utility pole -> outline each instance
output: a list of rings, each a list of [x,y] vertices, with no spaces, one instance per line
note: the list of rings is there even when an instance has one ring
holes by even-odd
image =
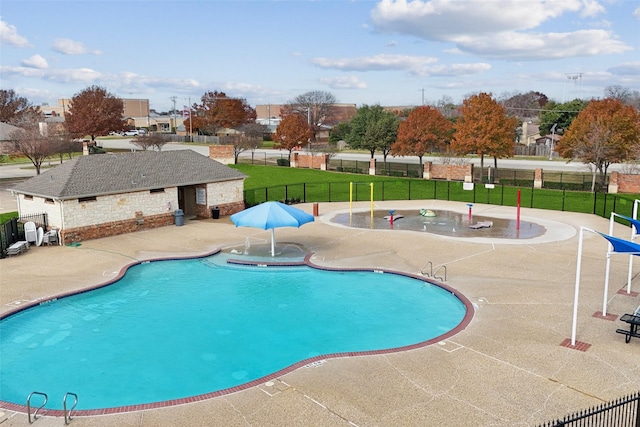
[[[423,87],[420,91],[419,89],[419,92],[422,92],[422,104],[420,105],[424,106],[424,98],[425,90]]]
[[[176,101],[177,97],[175,96],[171,96],[170,99],[172,100],[173,104],[173,118],[174,116],[173,125],[173,129],[171,129],[172,133],[176,131],[175,130],[177,127],[176,107]]]

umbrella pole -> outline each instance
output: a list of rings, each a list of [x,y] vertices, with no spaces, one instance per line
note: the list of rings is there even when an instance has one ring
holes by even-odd
[[[271,253],[272,257],[275,256],[275,240],[274,236],[275,232],[273,231],[276,229],[272,228],[271,231]]]

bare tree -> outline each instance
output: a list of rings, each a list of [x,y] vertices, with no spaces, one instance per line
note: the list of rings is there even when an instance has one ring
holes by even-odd
[[[537,118],[540,114],[540,110],[548,101],[548,97],[540,92],[529,91],[529,92],[523,94],[518,92],[510,93],[505,93],[501,95],[498,101],[505,109],[507,115],[515,117],[520,121]]]
[[[292,100],[288,102],[284,109],[284,115],[294,114],[302,117],[309,126],[313,134],[312,138],[315,140],[319,132],[324,129],[333,126],[337,121],[337,113],[335,108],[336,100],[335,96],[329,92],[323,91],[311,91],[298,96]]]
[[[44,122],[42,114],[34,111],[30,113],[22,115],[15,125],[21,129],[10,133],[9,138],[12,144],[11,154],[24,156],[30,160],[36,169],[36,174],[40,174],[43,162],[50,156],[57,153],[58,148],[56,136],[45,136],[40,131],[40,123]]]
[[[140,135],[135,138],[131,141],[131,144],[145,151],[150,150],[148,149],[154,150],[161,151],[162,147],[168,142],[159,134],[151,133],[150,134]]]

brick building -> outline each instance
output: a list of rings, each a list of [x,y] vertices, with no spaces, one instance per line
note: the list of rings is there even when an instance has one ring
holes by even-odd
[[[174,224],[175,210],[181,209],[185,216],[205,218],[212,216],[212,208],[217,207],[224,216],[244,209],[243,192],[245,175],[223,164],[190,150],[165,151],[146,151],[114,154],[86,155],[75,158],[15,186],[12,190],[17,196],[19,215],[47,213],[49,225],[59,229],[64,243],[103,237]]]

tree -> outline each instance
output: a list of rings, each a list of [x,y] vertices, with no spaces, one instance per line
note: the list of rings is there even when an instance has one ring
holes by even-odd
[[[436,148],[444,146],[446,141],[450,138],[453,130],[452,124],[441,114],[439,110],[430,106],[422,106],[414,109],[407,118],[399,124],[396,142],[391,145],[391,154],[395,156],[417,156],[422,169],[422,158],[426,152],[434,152]]]
[[[239,156],[241,153],[247,150],[254,150],[261,145],[261,143],[266,133],[268,133],[268,126],[257,123],[248,123],[239,127],[240,134],[228,137],[227,138],[233,147],[234,151],[234,163],[237,164]]]
[[[0,122],[8,123],[14,125],[24,119],[41,113],[40,108],[31,104],[27,98],[19,96],[12,90],[0,90]]]
[[[551,133],[551,129],[554,124],[557,124],[556,130],[555,134],[563,134],[566,129],[568,129],[572,122],[577,116],[579,112],[585,108],[588,102],[583,100],[575,99],[575,100],[562,104],[558,104],[554,101],[550,101],[545,105],[542,113],[540,116],[540,125],[539,129],[541,135],[547,135]]]
[[[162,147],[168,142],[160,134],[152,133],[137,136],[131,142],[131,144],[145,151],[149,149],[161,151]]]
[[[55,137],[50,137],[43,135],[40,131],[40,123],[45,121],[42,114],[33,110],[29,113],[22,114],[15,124],[20,129],[11,133],[9,136],[11,143],[11,153],[15,155],[20,155],[29,159],[36,169],[36,174],[40,175],[42,163],[50,156],[57,153],[59,148]]]
[[[95,145],[95,137],[108,134],[110,131],[123,129],[125,126],[123,119],[124,105],[123,100],[108,92],[105,88],[97,86],[91,86],[78,93],[72,98],[69,109],[65,114],[65,124],[70,135],[74,138],[82,138],[90,134],[92,145]]]
[[[494,165],[497,169],[497,159],[513,155],[515,131],[518,122],[516,118],[506,116],[504,108],[494,100],[490,94],[480,93],[464,100],[461,110],[461,117],[457,123],[451,147],[455,152],[464,154],[473,153],[479,155],[481,160],[481,170],[484,166],[484,155],[491,155],[494,159]]]
[[[214,91],[216,92],[206,92],[201,98],[200,104],[194,104],[191,108],[191,126],[197,133],[205,135],[216,135],[218,131],[225,128],[236,129],[245,124],[254,121],[256,117],[256,111],[249,105],[245,99],[239,98],[230,98],[223,92]],[[189,126],[189,118],[183,122],[188,129]]]
[[[312,133],[306,121],[300,115],[292,114],[284,117],[280,122],[276,130],[274,138],[275,141],[280,144],[280,148],[288,150],[290,161],[292,151],[297,147],[307,142],[312,137]]]
[[[345,122],[341,122],[335,125],[331,130],[329,134],[329,143],[336,145],[340,141],[345,141],[348,137],[351,131],[351,125],[349,121]]]
[[[295,114],[300,116],[307,122],[313,133],[312,138],[315,140],[318,133],[325,127],[330,127],[336,123],[337,119],[337,113],[334,107],[336,100],[335,96],[329,92],[321,91],[311,91],[298,96],[287,103],[283,110],[283,115]]]
[[[541,108],[549,102],[547,96],[540,92],[529,91],[529,92],[523,94],[518,92],[510,94],[503,94],[500,100],[500,104],[505,108],[506,114],[517,118],[522,121],[539,117]]]
[[[352,148],[369,150],[372,159],[376,151],[381,151],[383,155],[385,163],[392,145],[396,140],[399,122],[399,118],[391,112],[386,111],[379,105],[370,106],[364,105],[358,109],[356,115],[350,120],[351,128],[351,132],[348,137],[347,141]]]
[[[599,172],[599,185],[604,185],[608,167],[613,163],[623,162],[636,154],[640,143],[640,115],[633,107],[625,105],[618,99],[592,100],[586,108],[579,113],[556,146],[556,150],[563,158],[576,159],[594,166],[594,183],[591,191],[595,190],[595,185],[596,172]]]

